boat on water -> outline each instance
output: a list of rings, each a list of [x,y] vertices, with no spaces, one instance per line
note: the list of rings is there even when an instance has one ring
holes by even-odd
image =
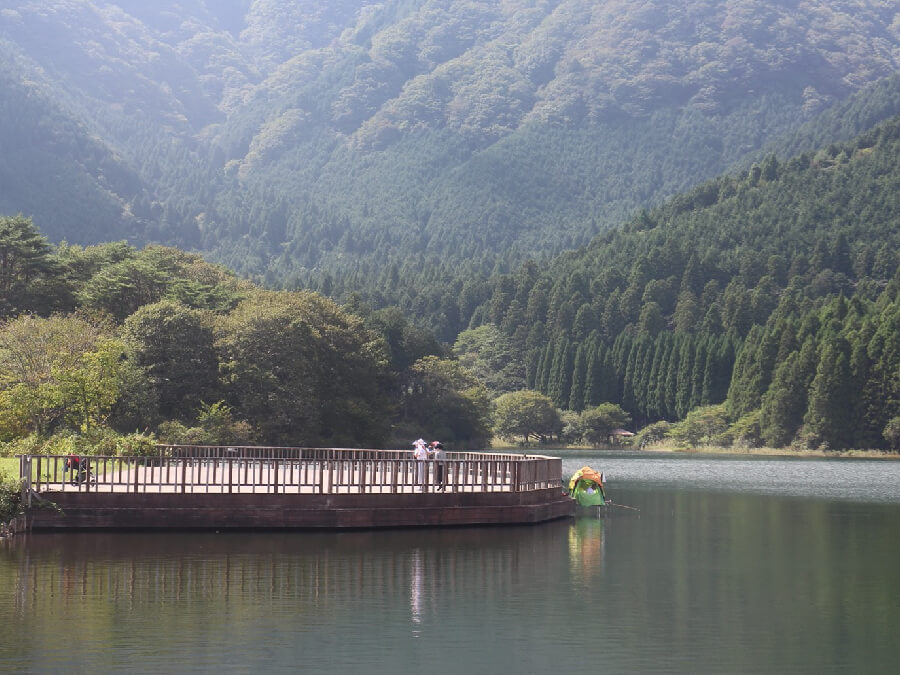
[[[568,490],[569,496],[573,498],[581,508],[594,510],[598,507],[606,506],[608,502],[604,486],[604,477],[602,472],[597,472],[590,467],[584,466],[573,474],[569,481]]]

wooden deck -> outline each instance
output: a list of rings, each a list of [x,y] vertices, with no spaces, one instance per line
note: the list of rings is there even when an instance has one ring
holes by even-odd
[[[551,457],[496,453],[450,453],[441,461],[415,461],[409,452],[367,450],[198,446],[161,446],[153,457],[85,457],[77,473],[66,467],[66,457],[24,456],[20,458],[26,504],[30,507],[28,526],[33,530],[120,528],[170,529],[383,527],[537,522],[573,515],[574,503],[561,492],[561,460]]]

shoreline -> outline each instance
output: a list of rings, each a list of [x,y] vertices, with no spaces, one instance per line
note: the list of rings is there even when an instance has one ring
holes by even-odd
[[[790,458],[823,458],[900,460],[900,453],[881,450],[867,450],[853,449],[837,451],[807,450],[795,450],[780,448],[759,448],[739,449],[731,447],[707,446],[688,448],[674,448],[666,446],[656,445],[639,449],[626,446],[607,446],[603,447],[579,445],[557,446],[521,446],[497,443],[492,445],[492,451],[532,452],[558,451],[563,452],[575,451],[585,453],[596,452],[600,453],[612,451],[632,453],[638,455],[645,453],[679,455],[723,455],[746,456],[764,456]]]

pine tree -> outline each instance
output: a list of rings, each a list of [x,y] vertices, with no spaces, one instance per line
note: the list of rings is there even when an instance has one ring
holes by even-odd
[[[849,363],[849,348],[845,340],[838,338],[832,338],[825,343],[821,350],[815,377],[810,388],[809,403],[804,422],[808,431],[818,437],[819,441],[832,449],[844,449],[851,445],[853,434],[853,424],[852,407],[849,403],[852,399],[852,381]]]
[[[679,358],[677,376],[677,386],[675,404],[675,409],[677,417],[682,420],[690,409],[690,405],[692,397],[692,380],[694,357],[694,341],[691,339],[685,339],[682,344]]]
[[[790,443],[802,423],[807,401],[807,389],[801,373],[799,352],[793,352],[777,367],[772,383],[762,400],[760,418],[760,428],[763,441],[768,445],[774,447],[782,447]]]
[[[573,366],[571,390],[568,405],[569,410],[580,412],[584,409],[584,399],[586,375],[586,366],[585,347],[583,344],[579,344],[575,352],[574,364]]]
[[[689,409],[695,408],[701,405],[703,398],[703,393],[704,375],[709,361],[707,343],[706,339],[701,337],[696,340],[696,347],[691,379],[691,396]]]

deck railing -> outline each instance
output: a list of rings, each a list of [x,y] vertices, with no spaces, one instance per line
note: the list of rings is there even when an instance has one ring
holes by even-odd
[[[26,455],[20,456],[20,472],[28,502],[34,493],[58,491],[144,493],[178,493],[361,494],[429,492],[520,492],[561,486],[561,459],[551,457],[505,453],[446,453],[445,459],[418,461],[407,451],[312,448],[159,445],[155,455],[142,457],[82,456],[78,467],[67,466],[67,456]]]

